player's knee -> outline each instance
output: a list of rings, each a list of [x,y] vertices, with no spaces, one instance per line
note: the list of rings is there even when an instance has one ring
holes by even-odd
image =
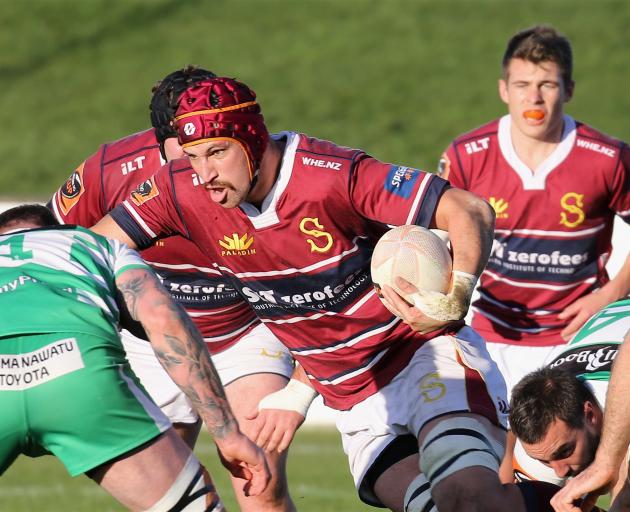
[[[407,489],[404,499],[404,512],[437,512],[437,509],[431,495],[431,487],[429,481],[423,474],[419,474],[411,483]]]
[[[183,468],[169,489],[156,504],[145,512],[226,512],[223,504],[206,469],[201,465],[195,456],[191,454]]]
[[[421,447],[420,454],[420,468],[433,487],[446,478],[461,470],[468,468],[481,466],[498,473],[504,447],[494,439],[487,424],[473,417],[465,417],[455,417],[439,423],[428,433]]]

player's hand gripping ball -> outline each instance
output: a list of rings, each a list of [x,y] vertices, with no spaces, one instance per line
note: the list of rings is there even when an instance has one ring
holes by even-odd
[[[446,294],[450,286],[452,267],[452,258],[447,244],[439,237],[428,229],[413,225],[403,225],[390,230],[381,237],[374,248],[371,261],[371,275],[374,286],[380,298],[384,300],[381,291],[382,285],[388,285],[412,305],[415,300],[403,292],[395,283],[395,278],[400,277],[417,287],[419,291]]]

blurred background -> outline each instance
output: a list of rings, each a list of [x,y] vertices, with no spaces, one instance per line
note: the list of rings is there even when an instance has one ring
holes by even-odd
[[[293,130],[362,149],[382,160],[434,171],[442,151],[452,138],[506,112],[496,93],[501,59],[508,38],[516,31],[538,23],[553,24],[573,42],[575,95],[566,112],[618,138],[630,141],[630,2],[623,0],[476,0],[49,0],[0,0],[0,201],[47,200],[79,164],[101,144],[149,127],[150,87],[166,74],[191,63],[246,82],[257,92],[270,131]],[[289,471],[292,493],[300,511],[374,511],[358,502],[336,432],[329,428],[302,429],[293,447]],[[51,457],[35,461],[23,458],[0,480],[0,511],[118,510],[102,492],[85,478],[71,480]],[[207,436],[201,439],[198,450],[232,509],[236,510]],[[310,425],[330,424],[330,415],[316,407]],[[626,235],[618,255],[628,251],[630,240]]]
[[[271,131],[290,129],[363,149],[382,160],[433,170],[443,149],[453,137],[505,112],[496,92],[501,59],[507,39],[516,31],[542,21],[557,26],[574,43],[576,92],[568,110],[572,115],[622,139],[630,139],[630,110],[628,50],[630,46],[630,3],[625,1],[549,0],[540,1],[368,0],[19,0],[0,0],[0,162],[0,198],[12,197],[46,199],[97,145],[149,127],[148,107],[152,85],[169,72],[192,63],[244,81],[256,91]]]

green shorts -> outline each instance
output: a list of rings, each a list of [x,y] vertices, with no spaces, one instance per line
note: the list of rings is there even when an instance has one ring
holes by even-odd
[[[56,333],[0,338],[0,467],[1,475],[21,453],[34,457],[50,453],[58,457],[72,476],[83,473],[117,457],[151,440],[170,427],[170,422],[148,396],[128,365],[123,348],[118,339],[105,339],[85,334],[69,333]]]

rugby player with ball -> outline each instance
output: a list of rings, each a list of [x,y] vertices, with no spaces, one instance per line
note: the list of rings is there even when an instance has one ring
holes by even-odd
[[[360,498],[371,505],[409,512],[511,511],[522,512],[540,510],[538,497],[525,494],[516,485],[502,485],[497,477],[505,439],[506,391],[502,376],[486,351],[484,341],[463,322],[476,278],[486,263],[492,241],[494,216],[490,205],[468,192],[450,187],[446,181],[433,174],[395,164],[384,163],[363,152],[291,131],[269,135],[256,96],[248,86],[232,78],[216,77],[192,86],[180,97],[175,123],[180,143],[189,160],[175,160],[152,176],[142,200],[127,199],[93,228],[141,249],[164,234],[182,234],[198,245],[250,303],[258,316],[290,350],[306,374],[306,382],[322,395],[326,404],[339,411],[337,424]],[[453,251],[453,281],[447,293],[422,298],[426,314],[384,288],[400,318],[386,309],[372,287],[369,264],[376,241],[391,227],[407,224],[448,231]],[[226,251],[218,241],[232,236],[247,241],[247,251]]]

